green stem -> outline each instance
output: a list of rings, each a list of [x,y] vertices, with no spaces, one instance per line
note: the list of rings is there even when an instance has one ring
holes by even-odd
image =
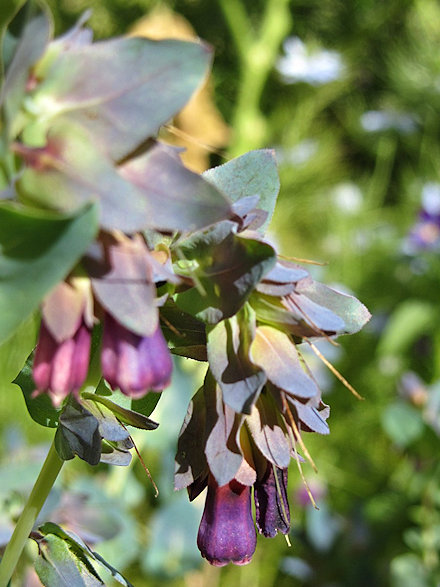
[[[0,563],[0,587],[6,587],[12,575],[34,525],[38,515],[60,471],[64,461],[59,458],[55,448],[54,443],[52,443],[45,461],[17,524]]]
[[[289,31],[291,23],[291,18],[289,10],[289,0],[268,0],[259,30],[253,28],[250,20],[241,3],[234,0],[219,0],[219,4],[230,29],[239,56],[241,76],[233,122],[234,136],[228,152],[230,157],[235,157],[250,149],[255,149],[264,146],[267,133],[267,122],[260,109],[261,96],[278,54],[280,43]]]

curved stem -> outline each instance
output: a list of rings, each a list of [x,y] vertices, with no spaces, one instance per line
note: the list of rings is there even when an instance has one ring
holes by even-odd
[[[0,587],[6,587],[12,575],[34,525],[38,515],[60,471],[64,461],[59,458],[55,448],[54,443],[52,443],[45,461],[25,506],[20,516],[12,536],[7,546],[3,557],[0,563]]]

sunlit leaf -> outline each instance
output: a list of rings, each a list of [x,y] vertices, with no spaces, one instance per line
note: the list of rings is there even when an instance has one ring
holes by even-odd
[[[204,77],[211,60],[211,51],[206,45],[173,40],[155,41],[138,38],[120,38],[99,42],[84,47],[78,46],[59,54],[48,72],[45,80],[37,87],[33,97],[34,109],[40,116],[49,117],[61,114],[88,129],[113,160],[121,159],[136,148],[147,137],[155,135],[159,127],[170,119],[189,99]]]
[[[224,193],[234,202],[247,196],[259,195],[259,202],[257,206],[268,213],[267,219],[260,230],[265,231],[271,219],[275,205],[280,185],[274,152],[270,150],[258,150],[249,152],[242,156],[205,172],[204,177]]]
[[[265,325],[257,327],[255,338],[251,346],[251,357],[253,362],[264,370],[269,380],[275,385],[286,392],[302,398],[310,398],[316,395],[319,391],[317,386],[313,379],[307,374],[301,366],[296,347],[290,339],[288,335],[275,328]]]
[[[229,200],[218,190],[201,176],[184,167],[175,148],[158,143],[141,156],[131,160],[120,168],[120,173],[126,180],[135,185],[147,200],[149,207],[150,221],[149,225],[159,229],[171,231],[176,230],[186,232],[190,232],[201,229],[231,216],[231,206]]]

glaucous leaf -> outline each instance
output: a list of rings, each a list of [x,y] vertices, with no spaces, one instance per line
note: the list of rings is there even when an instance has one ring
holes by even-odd
[[[119,168],[120,175],[138,188],[148,202],[150,218],[150,226],[167,231],[174,231],[193,232],[230,217],[232,212],[230,202],[223,194],[201,176],[187,169],[180,160],[177,149],[163,144],[157,143],[143,155],[130,160]]]
[[[17,132],[22,129],[19,121],[15,120],[22,104],[22,101],[26,91],[26,87],[31,71],[31,67],[40,57],[43,53],[50,39],[52,30],[52,24],[48,12],[44,11],[41,15],[27,23],[15,49],[15,52],[6,74],[0,97],[0,104],[3,104],[6,119],[9,124],[9,134],[11,138],[16,136]],[[3,6],[8,3],[2,3],[2,9],[7,12]],[[21,3],[16,1],[13,4],[17,6]]]
[[[279,388],[290,394],[303,398],[310,398],[320,393],[314,380],[310,376],[306,374],[301,365],[296,347],[287,335],[279,330],[270,326],[261,325],[257,328],[255,337],[252,343],[250,351],[252,361],[264,370],[268,379]]]
[[[345,294],[309,278],[298,281],[296,291],[300,294],[305,296],[314,303],[326,308],[338,316],[343,320],[344,324],[342,328],[338,330],[338,334],[352,334],[359,331],[371,317],[371,315],[367,308],[358,300],[353,296]]]
[[[253,337],[255,315],[251,309],[245,307],[239,314],[223,321],[212,327],[208,327],[208,341],[207,348],[210,368],[222,391],[224,402],[236,412],[250,414],[253,405],[266,381],[266,376],[263,370],[250,360],[250,349]]]
[[[148,227],[155,227],[151,224],[149,203],[139,190],[120,175],[112,162],[104,152],[98,148],[93,136],[85,129],[62,120],[51,126],[47,136],[47,143],[41,147],[30,147],[23,144],[15,144],[14,151],[24,159],[25,167],[16,186],[21,201],[63,212],[75,211],[86,203],[93,201],[99,202],[99,223],[106,230],[118,229],[126,233],[133,233]]]
[[[98,229],[96,206],[90,205],[70,216],[55,216],[51,213],[26,209],[5,202],[0,204],[0,342],[5,341],[15,330],[38,306],[44,296],[60,281],[64,278],[86,250]]]
[[[119,38],[98,42],[88,46],[75,46],[57,56],[42,83],[37,86],[32,97],[34,110],[40,118],[61,115],[88,129],[113,161],[120,160],[134,150],[147,138],[156,134],[160,126],[172,118],[186,103],[205,76],[211,60],[211,49],[205,44],[171,40],[157,41],[140,38]]]
[[[207,323],[214,324],[237,313],[246,301],[255,286],[275,262],[275,252],[271,246],[257,240],[238,236],[233,233],[233,224],[225,220],[212,230],[196,235],[181,245],[180,249],[185,258],[189,260],[196,260],[198,265],[192,274],[199,286],[180,293],[176,296],[176,303],[184,311]]]
[[[205,178],[235,202],[245,197],[259,195],[259,202],[257,206],[269,214],[260,230],[264,232],[268,225],[272,216],[280,186],[274,151],[270,150],[256,150],[245,154],[222,165],[209,170],[203,174]]]

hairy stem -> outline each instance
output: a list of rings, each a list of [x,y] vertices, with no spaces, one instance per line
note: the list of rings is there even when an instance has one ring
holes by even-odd
[[[64,461],[60,459],[56,451],[54,444],[52,443],[45,461],[25,506],[20,516],[12,536],[7,546],[3,557],[0,563],[0,587],[6,587],[12,575],[34,525],[38,515],[60,471]]]

